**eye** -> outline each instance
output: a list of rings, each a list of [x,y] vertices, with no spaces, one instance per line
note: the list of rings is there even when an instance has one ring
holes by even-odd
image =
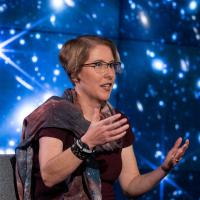
[[[113,63],[109,63],[109,65],[111,68],[115,68],[116,63],[112,62]]]
[[[102,67],[103,63],[101,62],[95,62],[94,65],[96,67]]]

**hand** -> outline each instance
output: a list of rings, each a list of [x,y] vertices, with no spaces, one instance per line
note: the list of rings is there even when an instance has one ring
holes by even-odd
[[[117,140],[124,136],[126,134],[126,130],[130,127],[129,126],[127,123],[127,119],[125,118],[120,119],[121,115],[122,114],[116,114],[105,119],[101,120],[100,121],[99,110],[96,108],[95,107],[91,123],[86,133],[82,136],[81,141],[85,143],[89,146],[90,149],[94,148],[95,146],[105,144],[105,143]]]
[[[182,139],[181,137],[177,139],[173,147],[168,153],[162,165],[162,168],[166,170],[166,171],[170,171],[175,165],[179,163],[179,162],[182,158],[184,156],[185,152],[187,149],[189,145],[189,141],[188,138],[182,146],[181,147]]]

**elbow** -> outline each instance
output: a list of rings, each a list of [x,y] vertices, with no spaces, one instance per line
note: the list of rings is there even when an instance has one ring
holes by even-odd
[[[50,188],[54,186],[56,184],[54,183],[50,180],[42,178],[43,182],[45,186]]]
[[[49,173],[44,170],[41,170],[41,177],[43,182],[45,186],[50,188],[51,187],[52,187],[56,184],[55,179],[55,177],[54,177]]]
[[[70,176],[70,175],[60,174],[57,172],[57,173],[54,171],[50,171],[44,168],[45,169],[41,169],[41,177],[43,182],[45,186],[50,188],[63,181],[69,178]]]
[[[127,189],[123,189],[122,191],[124,196],[128,198],[135,197],[137,197],[133,195],[135,194],[131,194]]]
[[[130,180],[126,185],[124,185],[123,189],[123,193],[125,196],[130,198],[130,197],[134,198],[138,199],[137,198],[141,196],[141,195],[137,189],[135,189],[139,187],[137,185],[138,180],[141,175],[139,174],[137,175]]]
[[[129,199],[130,197],[130,199],[134,198],[135,200],[143,195],[136,194],[132,191],[133,192],[126,191],[128,190],[123,190],[123,195]]]

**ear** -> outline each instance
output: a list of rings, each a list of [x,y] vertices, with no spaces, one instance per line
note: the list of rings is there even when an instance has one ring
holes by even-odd
[[[75,85],[77,83],[80,81],[79,74],[72,74],[71,77],[71,79]]]

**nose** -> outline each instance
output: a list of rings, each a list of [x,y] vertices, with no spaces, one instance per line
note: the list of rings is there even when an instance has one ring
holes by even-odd
[[[104,73],[104,78],[107,78],[109,80],[114,80],[115,78],[115,70],[112,68],[108,67]]]

